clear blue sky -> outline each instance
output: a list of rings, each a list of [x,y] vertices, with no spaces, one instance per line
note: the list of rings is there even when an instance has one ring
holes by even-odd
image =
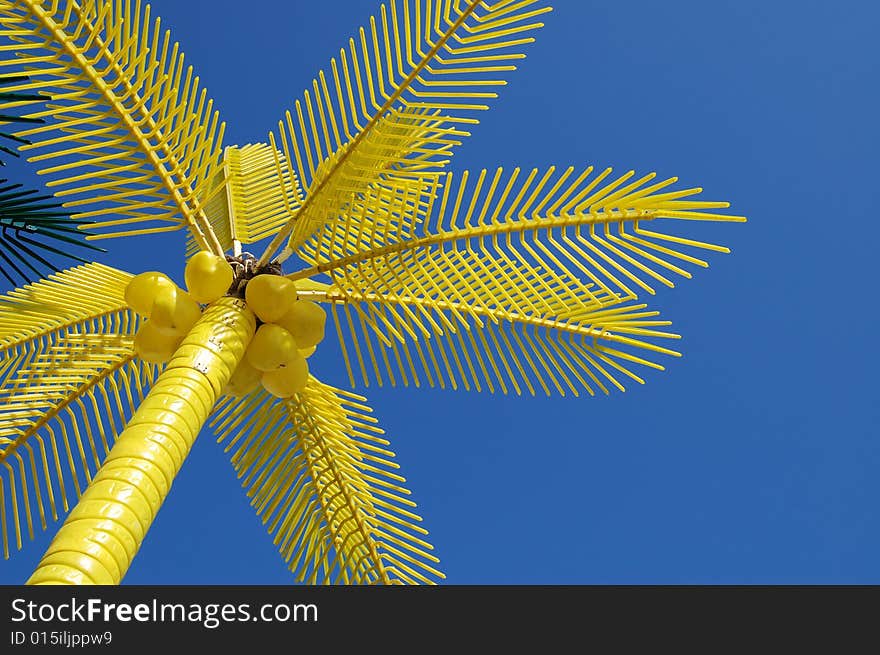
[[[683,184],[704,186],[709,197],[730,199],[749,224],[710,226],[699,234],[730,245],[733,255],[713,257],[711,268],[651,299],[682,335],[685,358],[670,361],[667,372],[647,375],[648,384],[611,397],[534,399],[412,389],[371,389],[366,392],[393,443],[450,583],[880,583],[880,460],[875,297],[878,185],[878,5],[869,2],[646,0],[615,2],[558,1],[544,31],[497,104],[454,159],[456,170],[507,165],[592,164],[681,176]],[[258,142],[341,45],[379,6],[372,0],[229,2],[154,0],[153,7],[179,40],[227,122],[227,143]],[[197,443],[128,576],[126,583],[290,583],[290,577],[247,502],[224,455],[206,431]],[[113,243],[105,262],[135,272],[159,267],[182,281],[181,237]],[[0,566],[0,583],[23,582],[49,540],[46,535]],[[327,382],[344,384],[347,378],[332,346],[314,356],[314,372]]]

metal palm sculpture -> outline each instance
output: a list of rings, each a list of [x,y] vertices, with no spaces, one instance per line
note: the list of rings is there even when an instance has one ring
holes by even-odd
[[[19,51],[8,65],[33,79],[15,88],[52,94],[44,125],[22,131],[55,192],[99,238],[188,230],[187,294],[159,274],[133,276],[100,264],[86,264],[17,290],[0,301],[2,526],[5,549],[76,502],[29,582],[34,583],[118,583],[126,572],[197,434],[208,421],[228,450],[258,513],[298,579],[309,582],[428,583],[443,578],[385,440],[361,397],[318,381],[304,360],[324,329],[313,303],[328,309],[353,386],[357,381],[522,393],[607,393],[629,379],[639,382],[638,367],[663,368],[653,357],[678,354],[662,345],[668,324],[637,298],[675,275],[690,276],[684,265],[707,266],[697,252],[728,250],[663,231],[678,220],[741,221],[716,212],[729,204],[695,199],[701,189],[674,189],[675,181],[590,167],[449,173],[447,162],[504,82],[549,10],[543,0],[393,0],[339,52],[262,144],[223,147],[223,125],[179,50],[139,0],[55,1],[0,1],[0,26]],[[259,258],[242,251],[244,245],[272,238]]]

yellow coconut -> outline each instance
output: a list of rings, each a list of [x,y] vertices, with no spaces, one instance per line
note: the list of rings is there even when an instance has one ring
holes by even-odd
[[[285,314],[276,322],[290,332],[296,341],[299,348],[303,349],[315,346],[323,340],[325,331],[326,313],[321,306],[314,302],[306,300],[298,300],[293,302]]]
[[[165,334],[158,330],[152,321],[147,321],[140,326],[134,340],[134,349],[137,355],[147,362],[158,364],[164,363],[170,360],[182,340],[181,336],[172,336]]]
[[[245,396],[256,388],[260,383],[262,372],[251,365],[245,357],[238,365],[226,386],[226,392],[234,396],[239,397]]]
[[[258,328],[246,352],[246,358],[253,367],[263,372],[277,369],[285,365],[294,355],[298,355],[296,342],[287,330],[275,324],[265,323]]]
[[[309,368],[305,358],[298,353],[289,359],[285,367],[263,373],[261,382],[266,391],[279,398],[288,398],[304,389],[309,378]]]
[[[201,251],[192,257],[186,265],[184,276],[187,289],[190,295],[198,302],[207,304],[215,301],[226,294],[233,282],[233,270],[225,258],[206,251]]]
[[[174,282],[167,276],[161,272],[151,271],[135,275],[125,289],[124,295],[127,305],[143,317],[149,317],[156,294],[160,289],[176,288]]]
[[[279,275],[261,274],[249,280],[245,290],[245,299],[249,307],[257,316],[260,320],[266,323],[273,323],[287,312],[290,306],[296,299],[296,288],[293,282]]]
[[[189,332],[201,316],[201,309],[198,303],[188,294],[177,287],[160,289],[155,296],[150,316],[151,321],[157,330],[169,336],[184,336]]]

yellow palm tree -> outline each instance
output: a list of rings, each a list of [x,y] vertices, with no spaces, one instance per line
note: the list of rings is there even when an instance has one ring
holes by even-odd
[[[76,501],[29,583],[120,583],[196,437],[208,421],[228,450],[258,513],[293,571],[305,582],[432,583],[443,577],[390,452],[363,398],[316,379],[280,389],[266,380],[303,362],[293,356],[298,324],[288,324],[283,361],[261,367],[263,384],[243,395],[239,372],[256,362],[254,335],[277,319],[256,314],[318,302],[332,316],[352,385],[358,380],[520,393],[607,393],[627,379],[641,382],[637,367],[663,368],[651,357],[678,353],[659,344],[677,336],[637,296],[677,275],[691,277],[683,264],[706,266],[698,250],[727,252],[727,248],[666,233],[661,226],[681,220],[740,221],[744,218],[716,212],[729,204],[696,199],[700,188],[673,188],[677,180],[587,167],[449,172],[448,159],[505,82],[550,9],[542,0],[392,0],[332,59],[264,143],[224,147],[223,124],[182,54],[141,0],[0,0],[4,71],[29,75],[9,92],[50,94],[52,101],[27,117],[46,121],[16,133],[59,197],[97,238],[124,237],[186,229],[189,255],[224,268],[226,295],[201,305],[162,363],[135,342],[151,322],[159,325],[159,291],[132,301],[132,275],[97,263],[82,264],[0,298],[0,505],[4,552]],[[269,240],[259,258],[242,251],[244,245]],[[257,308],[256,275],[270,292]],[[189,290],[207,281],[187,272]]]

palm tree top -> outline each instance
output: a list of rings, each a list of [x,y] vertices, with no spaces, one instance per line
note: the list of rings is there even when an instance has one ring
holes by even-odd
[[[18,49],[4,66],[29,75],[6,86],[9,93],[51,95],[13,135],[89,240],[187,230],[187,257],[204,251],[234,263],[241,286],[255,273],[282,274],[297,298],[324,306],[332,317],[352,386],[384,383],[521,394],[606,394],[630,380],[641,383],[639,367],[663,369],[657,358],[678,355],[667,343],[677,337],[642,298],[708,264],[701,252],[728,252],[725,247],[666,232],[666,227],[691,221],[744,221],[723,211],[729,203],[700,199],[701,189],[636,171],[616,172],[600,165],[574,165],[526,170],[515,167],[453,172],[450,159],[502,91],[551,10],[544,0],[391,0],[346,44],[269,131],[265,143],[226,145],[224,124],[191,66],[147,5],[116,0],[75,1],[0,0],[0,34]],[[128,419],[166,368],[139,358],[134,336],[144,323],[125,299],[130,274],[88,263],[0,297],[0,393],[9,408],[0,411],[0,449],[11,509],[1,520],[5,549],[81,496]],[[285,400],[258,389],[240,398],[225,394],[209,414],[256,508],[292,569],[305,581],[430,582],[442,577],[391,454],[362,397],[322,383],[313,374],[306,387]],[[0,104],[0,114],[25,102],[15,95]],[[243,249],[260,244],[252,259]]]

